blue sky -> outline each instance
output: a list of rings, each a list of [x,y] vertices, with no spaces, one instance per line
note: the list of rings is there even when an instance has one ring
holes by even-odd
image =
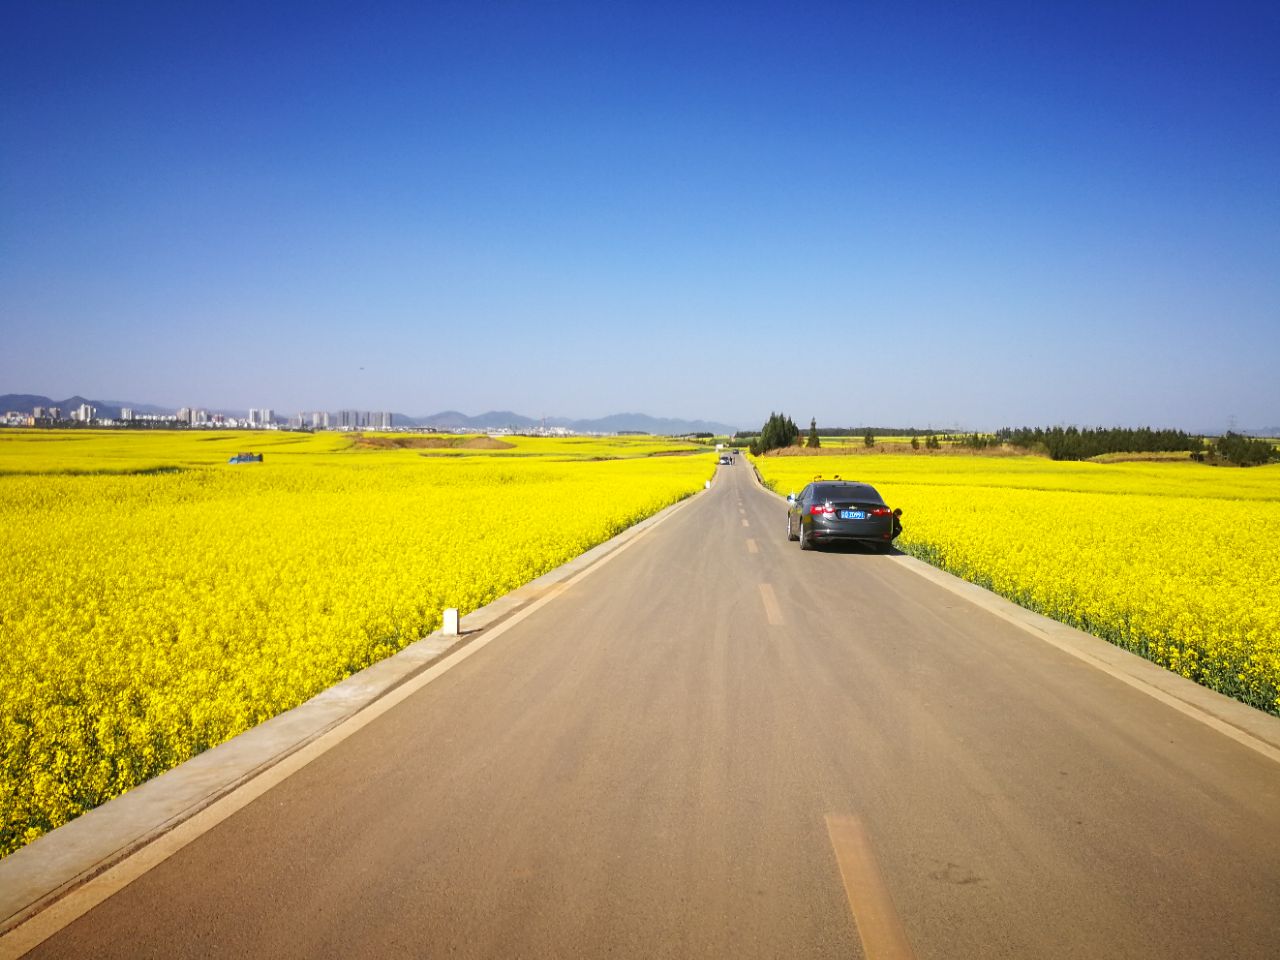
[[[0,14],[0,390],[221,407],[513,410],[530,415],[589,417],[627,410],[756,426],[772,409],[831,425],[1155,424],[1207,430],[1280,424],[1280,7],[1261,4],[657,4],[653,3],[225,4],[7,3]]]

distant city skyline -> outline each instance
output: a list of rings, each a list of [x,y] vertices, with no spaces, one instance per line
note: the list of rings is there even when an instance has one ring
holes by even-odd
[[[91,422],[114,426],[129,423],[151,427],[168,423],[183,427],[261,427],[282,426],[294,429],[383,430],[432,426],[444,430],[506,430],[599,433],[635,432],[677,434],[698,432],[731,433],[743,426],[696,419],[657,418],[641,413],[622,413],[594,419],[555,417],[532,417],[512,411],[490,411],[470,417],[453,409],[426,414],[410,415],[397,411],[338,408],[330,410],[310,408],[292,412],[263,408],[226,407],[212,408],[185,406],[178,408],[132,401],[90,399],[77,395],[57,401],[40,394],[0,394],[0,426],[23,426],[54,427],[61,421]]]
[[[184,6],[145,2],[120,6],[24,4],[5,9],[0,37],[0,390],[217,409],[388,410],[415,417],[446,409],[586,419],[627,411],[756,427],[773,410],[824,424],[1158,425],[1204,432],[1272,427],[1280,420],[1280,110],[1280,10],[1268,4],[875,5],[691,4],[422,4],[361,11],[329,3]]]
[[[518,411],[485,410],[472,413],[452,409],[413,414],[390,410],[364,410],[336,407],[309,407],[294,411],[232,405],[215,407],[174,407],[146,402],[110,400],[88,400],[78,395],[56,401],[42,395],[0,394],[0,426],[11,411],[23,410],[38,418],[49,415],[50,407],[67,420],[111,416],[117,407],[123,420],[154,421],[176,418],[192,425],[209,423],[252,426],[265,421],[295,428],[341,429],[372,429],[413,428],[432,425],[447,429],[563,428],[584,432],[634,432],[645,427],[647,422],[660,422],[673,428],[664,432],[683,433],[706,429],[716,433],[749,432],[758,430],[761,424],[712,421],[697,417],[657,418],[640,411],[617,413],[596,419],[551,414],[534,416]],[[1217,436],[1229,431],[1272,437],[1280,436],[1280,423],[1243,424],[1232,416],[1224,426],[1203,429],[1185,424],[1022,423],[974,424],[955,420],[912,423],[856,421],[842,422],[818,421],[819,428],[838,429],[874,427],[909,428],[947,433],[974,432],[990,433],[1003,428],[1024,426],[1097,428],[1102,427],[1148,427],[1178,429],[1194,434]],[[39,397],[39,402],[13,403],[16,395],[32,401]],[[802,425],[805,418],[791,417]]]

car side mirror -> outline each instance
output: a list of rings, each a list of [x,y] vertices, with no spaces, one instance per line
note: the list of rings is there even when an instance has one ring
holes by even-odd
[[[787,497],[787,502],[794,504],[796,501],[796,494],[790,493]]]

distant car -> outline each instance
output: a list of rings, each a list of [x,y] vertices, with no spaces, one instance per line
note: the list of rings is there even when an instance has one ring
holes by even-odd
[[[888,552],[895,537],[901,533],[901,509],[890,509],[876,490],[869,484],[838,479],[826,480],[817,478],[799,493],[788,496],[787,536],[790,541],[800,541],[801,549],[808,550],[820,544],[839,541],[863,543],[881,552]]]
[[[722,465],[731,465],[734,463],[734,459],[732,455],[721,455],[719,458],[718,463]]]

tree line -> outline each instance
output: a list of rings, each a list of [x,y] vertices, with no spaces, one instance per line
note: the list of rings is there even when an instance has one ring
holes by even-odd
[[[1280,453],[1272,442],[1245,436],[1229,431],[1221,437],[1207,444],[1207,454],[1211,457],[1225,459],[1234,464],[1245,466],[1260,465],[1273,460],[1280,460]],[[1193,453],[1193,457],[1203,459]]]
[[[1081,460],[1105,454],[1126,453],[1189,452],[1192,458],[1201,461],[1225,461],[1238,465],[1256,465],[1280,458],[1273,444],[1266,440],[1251,438],[1229,431],[1221,437],[1208,441],[1202,436],[1172,429],[1132,428],[1079,428],[1073,427],[1001,428],[987,443],[1003,443],[1047,454],[1052,460]],[[960,440],[966,445],[982,446],[980,434]]]
[[[1053,460],[1079,460],[1109,453],[1134,452],[1205,452],[1204,438],[1179,430],[1142,428],[1087,428],[1067,427],[1033,428],[1025,427],[1005,427],[994,434],[994,441],[1032,450],[1042,450]]]
[[[943,439],[974,449],[1006,444],[1049,456],[1052,460],[1084,460],[1104,454],[1186,452],[1195,460],[1243,465],[1254,465],[1280,459],[1280,453],[1272,441],[1248,437],[1229,431],[1221,437],[1207,441],[1203,436],[1172,429],[1132,428],[1026,427],[1003,427],[994,433],[944,434]],[[898,427],[818,428],[814,419],[810,425],[805,445],[812,448],[820,447],[819,435],[830,437],[862,436],[867,447],[874,446],[876,434],[911,437],[912,449],[919,449],[921,437],[927,450],[941,447],[935,431]],[[801,443],[801,432],[792,419],[784,414],[772,413],[758,433],[737,435],[738,442],[749,441],[751,452],[755,455]]]

